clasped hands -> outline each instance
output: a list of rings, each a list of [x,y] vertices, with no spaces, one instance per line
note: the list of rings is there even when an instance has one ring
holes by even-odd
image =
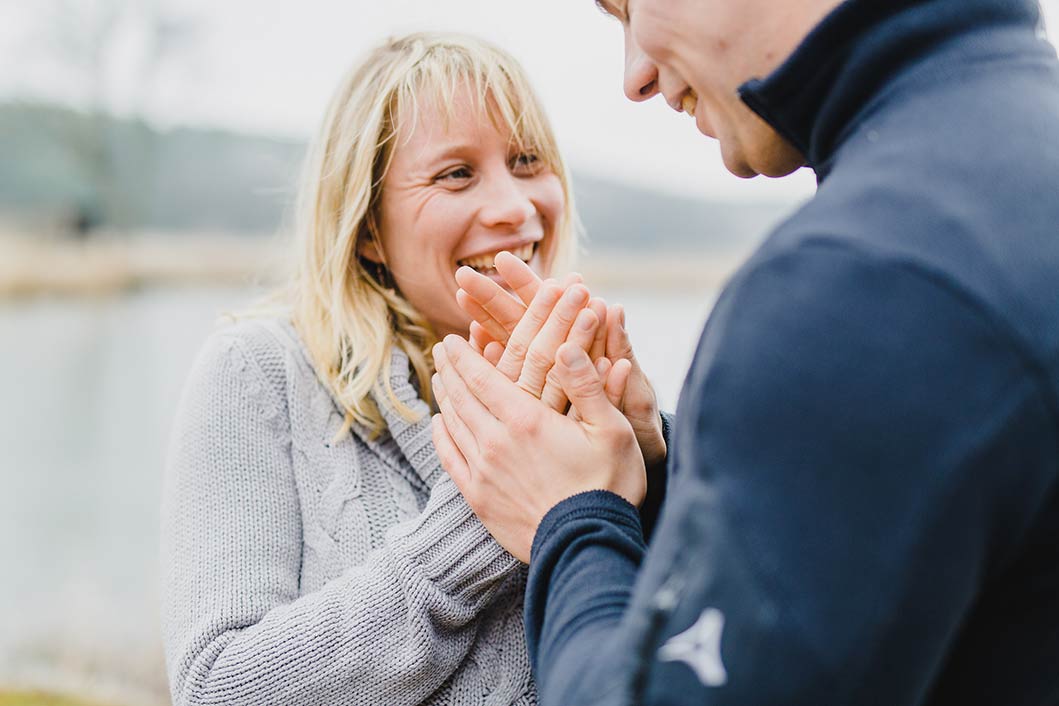
[[[525,263],[509,253],[499,253],[495,265],[515,296],[489,278],[467,267],[457,271],[458,302],[473,319],[469,341],[451,334],[435,346],[433,388],[440,412],[432,418],[433,438],[439,459],[479,518],[502,546],[527,564],[534,536],[543,516],[559,502],[581,492],[598,489],[612,491],[638,506],[646,493],[646,469],[665,460],[666,448],[654,392],[635,359],[624,325],[624,310],[592,297],[575,274],[560,284],[552,280],[541,281]]]

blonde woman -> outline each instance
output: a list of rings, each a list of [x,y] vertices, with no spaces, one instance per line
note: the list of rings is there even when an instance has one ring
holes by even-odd
[[[163,544],[165,649],[174,704],[530,704],[536,702],[522,627],[523,566],[492,540],[441,468],[431,442],[431,345],[446,333],[468,334],[471,319],[458,304],[454,272],[463,264],[493,276],[490,265],[496,252],[509,251],[545,275],[575,247],[575,224],[569,180],[549,125],[520,68],[507,54],[481,41],[461,36],[415,35],[385,43],[349,74],[334,97],[313,150],[301,195],[298,273],[284,295],[283,315],[244,318],[212,335],[197,359],[179,408],[165,487]],[[553,315],[580,317],[583,345],[592,346],[598,304],[577,284],[556,290]]]

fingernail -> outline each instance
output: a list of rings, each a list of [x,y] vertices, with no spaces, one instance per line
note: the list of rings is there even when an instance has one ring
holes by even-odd
[[[434,344],[432,352],[435,363],[437,365],[443,360],[444,356],[444,348],[441,342]]]
[[[581,330],[588,331],[592,329],[597,324],[597,318],[591,311],[587,309],[578,314],[577,323]]]
[[[563,296],[563,301],[573,304],[579,303],[588,297],[588,291],[583,286],[575,285],[566,290]]]
[[[571,345],[564,345],[559,352],[559,357],[562,363],[571,370],[579,370],[584,367],[586,358],[585,354],[578,347]]]

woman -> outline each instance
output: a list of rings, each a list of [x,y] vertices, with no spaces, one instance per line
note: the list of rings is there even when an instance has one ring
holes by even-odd
[[[311,157],[300,198],[300,264],[278,316],[247,318],[212,335],[197,360],[181,402],[167,472],[163,513],[164,637],[174,704],[528,704],[536,702],[522,628],[523,567],[492,540],[442,471],[431,443],[430,346],[445,333],[468,335],[470,318],[458,305],[454,271],[463,264],[493,276],[492,257],[505,249],[544,275],[575,248],[575,223],[569,181],[550,128],[519,66],[505,53],[478,40],[455,36],[414,35],[382,45],[345,79],[333,99]],[[578,284],[554,311],[586,309],[588,292]],[[607,315],[595,302],[582,316],[590,325]]]

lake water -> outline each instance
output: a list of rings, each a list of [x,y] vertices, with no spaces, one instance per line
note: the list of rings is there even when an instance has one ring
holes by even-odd
[[[166,690],[158,631],[158,515],[162,471],[172,416],[193,357],[219,313],[246,305],[256,296],[250,289],[152,289],[110,298],[37,300],[0,303],[0,522],[0,685],[24,684],[74,687],[136,703],[164,703]],[[599,291],[609,302],[623,302],[637,355],[654,382],[663,409],[674,409],[681,382],[713,298],[713,292],[684,293],[632,290]]]

